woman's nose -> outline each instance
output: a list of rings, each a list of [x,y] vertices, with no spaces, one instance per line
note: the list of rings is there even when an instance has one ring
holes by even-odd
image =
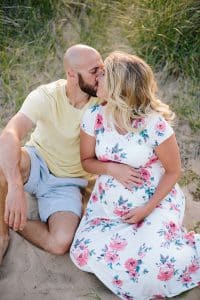
[[[99,68],[96,79],[98,81],[104,74],[104,70],[100,69]]]

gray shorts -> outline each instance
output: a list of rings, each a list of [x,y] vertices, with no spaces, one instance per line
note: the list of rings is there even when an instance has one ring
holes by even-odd
[[[80,189],[86,186],[88,182],[84,179],[80,178],[64,178],[56,177],[52,174],[50,172],[45,162],[35,148],[29,146],[25,146],[25,148],[30,157],[31,161],[31,167],[30,174],[29,178],[27,182],[24,186],[26,192],[35,195],[38,200],[38,204],[39,214],[42,221],[46,222],[51,215],[56,212],[61,211],[68,211],[74,213],[80,217],[82,212],[82,197]]]

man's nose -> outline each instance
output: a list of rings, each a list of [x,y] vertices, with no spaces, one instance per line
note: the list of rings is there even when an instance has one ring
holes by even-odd
[[[97,72],[96,77],[96,82],[100,81],[99,80],[100,74],[101,73]]]

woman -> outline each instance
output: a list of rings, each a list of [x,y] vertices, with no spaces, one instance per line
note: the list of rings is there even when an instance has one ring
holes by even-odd
[[[180,173],[181,166],[179,152],[175,136],[169,123],[173,118],[173,114],[166,105],[155,97],[156,85],[151,68],[141,59],[136,56],[115,52],[106,57],[104,73],[99,77],[98,96],[106,101],[103,105],[92,106],[85,114],[82,122],[81,139],[81,158],[84,169],[89,172],[99,175],[87,206],[86,212],[80,224],[71,248],[71,257],[74,263],[82,270],[94,273],[99,279],[121,299],[161,299],[165,297],[172,297],[196,286],[200,281],[200,236],[193,232],[187,233],[182,226],[184,211],[184,197],[177,183]],[[133,178],[138,173],[138,180]]]

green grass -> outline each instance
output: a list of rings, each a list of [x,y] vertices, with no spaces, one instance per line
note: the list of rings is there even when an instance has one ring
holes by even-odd
[[[199,66],[198,55],[200,46],[199,37],[200,23],[199,18],[200,2],[195,0],[166,1],[162,0],[125,0],[117,1],[95,0],[75,1],[65,0],[25,0],[2,0],[0,6],[0,69],[4,71],[0,76],[0,106],[3,110],[7,108],[13,113],[19,108],[25,97],[30,91],[40,84],[49,82],[65,76],[62,65],[62,58],[66,48],[75,43],[86,43],[96,48],[105,56],[112,50],[119,49],[138,54],[147,60],[152,66],[155,71],[160,70],[176,78],[180,76],[188,82],[188,77],[191,84],[184,92],[184,98],[181,93],[173,105],[179,116],[188,120],[194,129],[200,129],[200,123],[198,115],[199,109],[199,95],[197,90],[199,75]],[[5,118],[0,114],[2,124]]]
[[[171,73],[178,77],[181,74],[188,75],[194,77],[199,76],[199,67],[200,27],[200,2],[196,0],[188,0],[170,1],[154,0],[150,1],[146,0],[141,1],[137,0],[133,1],[126,0],[122,1],[119,1],[118,11],[121,10],[121,15],[120,22],[129,41],[135,51],[146,59],[155,66],[159,68],[161,66]]]
[[[185,171],[183,175],[182,175],[180,180],[179,183],[182,186],[186,186],[191,183],[195,181],[199,181],[200,183],[200,176],[193,171],[194,170],[189,169]]]

